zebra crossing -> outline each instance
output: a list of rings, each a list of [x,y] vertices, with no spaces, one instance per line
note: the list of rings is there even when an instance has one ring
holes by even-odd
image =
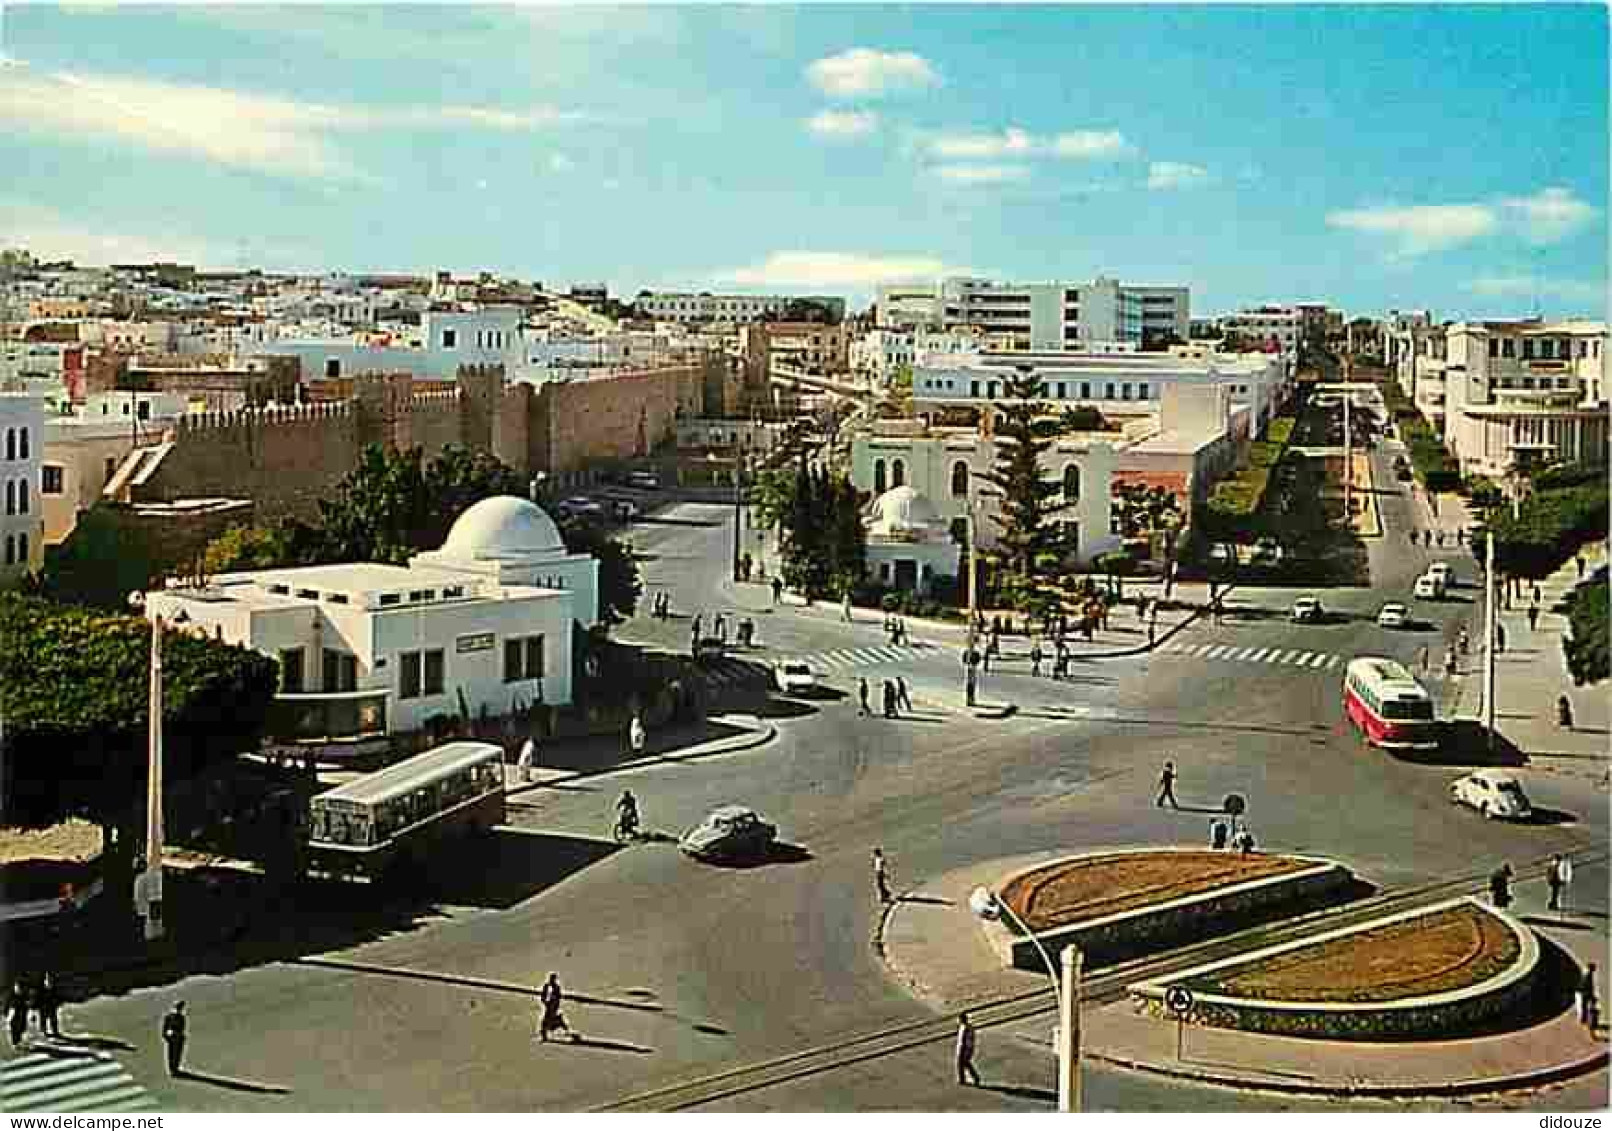
[[[32,1052],[5,1062],[0,1068],[0,1108],[9,1113],[48,1112],[116,1112],[150,1110],[156,1106],[155,1100],[118,1061],[106,1054],[64,1044],[51,1046],[51,1052]]]
[[[1202,660],[1261,664],[1319,670],[1340,668],[1345,658],[1334,653],[1272,647],[1243,646],[1211,643],[1188,643],[1172,641],[1158,647],[1156,654]]]
[[[932,650],[937,646],[918,642],[907,645],[873,645],[832,650],[789,658],[806,663],[816,673],[820,674],[838,670],[848,670],[904,661],[921,651]]]

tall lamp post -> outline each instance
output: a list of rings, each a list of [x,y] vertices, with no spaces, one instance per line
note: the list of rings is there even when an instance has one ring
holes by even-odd
[[[970,896],[969,903],[976,916],[986,920],[1005,915],[1020,932],[1028,937],[1042,958],[1059,1011],[1059,1024],[1057,1032],[1058,1080],[1058,1111],[1063,1112],[1079,1112],[1082,1106],[1080,1060],[1081,1047],[1079,1021],[1083,956],[1078,946],[1070,945],[1061,950],[1060,963],[1054,963],[1039,938],[1006,903],[985,887],[976,887]]]
[[[734,529],[732,570],[734,581],[740,581],[741,550],[743,515],[742,511],[743,493],[742,483],[744,467],[743,456],[736,456],[733,473],[734,495]]]

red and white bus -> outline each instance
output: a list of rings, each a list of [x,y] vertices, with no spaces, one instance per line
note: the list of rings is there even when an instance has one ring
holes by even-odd
[[[1430,696],[1405,667],[1395,660],[1377,657],[1359,657],[1347,664],[1343,687],[1344,711],[1371,745],[1394,749],[1431,749],[1439,746],[1439,727]]]

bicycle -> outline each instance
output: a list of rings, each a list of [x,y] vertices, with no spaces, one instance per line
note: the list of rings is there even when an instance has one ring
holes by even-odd
[[[616,821],[612,831],[613,839],[619,844],[633,843],[640,839],[641,833],[639,821],[636,816],[621,815]]]

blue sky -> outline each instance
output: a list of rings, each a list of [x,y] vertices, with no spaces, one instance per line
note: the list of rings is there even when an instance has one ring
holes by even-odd
[[[1604,6],[1140,6],[128,7],[78,3],[7,8],[0,71],[0,241],[92,262],[160,257],[278,269],[496,270],[557,283],[604,279],[613,287],[823,291],[866,298],[875,284],[962,270],[1019,280],[1115,275],[1130,282],[1191,285],[1195,312],[1214,313],[1261,301],[1324,300],[1358,312],[1429,306],[1441,317],[1605,313],[1607,272],[1608,18]]]

